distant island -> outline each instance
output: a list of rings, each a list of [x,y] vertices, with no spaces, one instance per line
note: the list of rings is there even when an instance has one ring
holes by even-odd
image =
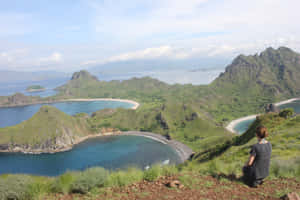
[[[37,92],[44,91],[47,89],[39,85],[32,85],[26,88],[27,93],[28,92]]]

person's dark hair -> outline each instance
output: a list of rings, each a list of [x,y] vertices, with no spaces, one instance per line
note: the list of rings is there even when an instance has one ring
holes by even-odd
[[[268,136],[267,128],[263,126],[260,126],[256,128],[256,135],[260,138],[264,138]]]

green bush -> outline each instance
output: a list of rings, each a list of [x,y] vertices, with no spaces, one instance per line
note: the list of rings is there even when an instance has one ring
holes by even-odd
[[[49,181],[46,181],[34,180],[32,184],[29,185],[28,194],[28,196],[33,198],[34,196],[37,199],[41,199],[42,195],[45,195],[50,193],[51,191],[51,184],[49,184]]]
[[[167,166],[163,166],[162,169],[162,175],[165,176],[172,176],[178,173],[178,170],[176,166],[174,165],[165,165]]]
[[[282,109],[284,110],[280,111],[279,116],[287,119],[288,118],[294,115],[294,110],[291,108],[285,108],[287,109]]]
[[[112,172],[105,183],[105,186],[112,187],[120,187],[128,185],[135,182],[141,181],[143,178],[143,171],[139,169],[133,168],[128,168],[130,169],[120,171]]]
[[[153,166],[149,169],[145,171],[144,172],[143,179],[147,181],[153,181],[155,180],[161,175],[162,171],[162,167],[158,165],[155,165]]]
[[[5,178],[3,178],[0,182],[0,199],[3,200],[24,200],[30,199],[34,198],[30,195],[29,190],[32,183],[32,179],[28,176],[22,175],[12,175],[14,176],[9,176]]]
[[[96,187],[103,186],[108,176],[108,172],[105,169],[101,168],[90,168],[85,171],[80,173],[73,183],[71,185],[71,192],[75,193],[79,193],[84,194],[91,190],[92,188]]]
[[[66,194],[70,191],[71,185],[74,181],[76,178],[77,174],[73,172],[68,172],[58,177],[52,182],[51,187],[51,192],[56,193],[61,193]]]
[[[276,160],[272,161],[270,168],[270,175],[271,177],[282,178],[289,178],[294,177],[299,178],[300,176],[300,162],[299,158],[295,158],[297,159],[289,160]]]

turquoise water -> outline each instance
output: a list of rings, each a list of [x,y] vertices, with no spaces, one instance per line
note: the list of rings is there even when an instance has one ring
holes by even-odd
[[[286,104],[284,104],[278,107],[281,109],[288,108],[293,108],[296,113],[299,114],[300,114],[300,101],[299,100]]]
[[[234,127],[234,130],[239,134],[241,134],[247,131],[247,130],[250,126],[255,120],[255,117],[254,119],[246,120],[239,123]],[[280,109],[289,108],[293,108],[295,112],[295,113],[300,114],[300,101],[295,101],[293,102],[279,106]]]
[[[77,145],[70,151],[52,154],[40,154],[36,155],[16,153],[0,153],[0,174],[9,173],[20,173],[49,176],[57,176],[67,171],[82,170],[91,167],[98,166],[113,170],[120,169],[133,166],[138,167],[143,169],[147,166],[156,163],[161,163],[166,160],[168,160],[174,164],[178,164],[180,160],[176,152],[169,146],[154,140],[148,138],[136,136],[106,136],[87,140]]]
[[[246,120],[239,123],[234,127],[234,130],[239,134],[241,134],[247,131],[250,126],[255,120],[255,118],[247,120]]]
[[[39,110],[42,105],[49,105],[53,106],[66,113],[70,115],[72,115],[83,112],[86,113],[90,114],[93,112],[106,108],[116,108],[120,107],[125,108],[130,108],[134,105],[133,104],[124,102],[110,101],[94,101],[90,102],[63,102],[48,104],[40,104],[24,106],[7,108],[0,108],[0,129],[1,127],[12,126],[21,123],[21,122],[30,118]]]

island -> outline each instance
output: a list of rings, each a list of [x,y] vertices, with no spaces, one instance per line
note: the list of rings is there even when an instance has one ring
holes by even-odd
[[[31,118],[15,126],[0,128],[0,152],[51,153],[69,150],[75,145],[88,138],[115,134],[134,135],[152,138],[172,146],[177,152],[181,150],[182,160],[186,160],[184,164],[172,167],[166,171],[167,177],[162,173],[160,168],[155,166],[143,171],[122,171],[112,172],[108,176],[107,182],[114,185],[101,184],[101,192],[95,196],[99,199],[113,199],[117,196],[100,196],[112,194],[111,186],[121,187],[113,192],[119,195],[128,190],[130,195],[136,195],[136,189],[149,187],[153,199],[161,199],[165,197],[164,188],[171,181],[176,181],[176,185],[183,184],[187,187],[179,187],[172,191],[172,198],[176,191],[184,191],[189,194],[194,194],[198,192],[199,199],[207,198],[206,193],[218,195],[218,199],[232,199],[233,194],[244,199],[278,199],[288,191],[299,191],[300,115],[283,115],[271,109],[265,114],[265,108],[268,104],[288,99],[300,97],[300,54],[286,47],[281,47],[277,49],[269,48],[259,54],[246,56],[242,55],[235,58],[231,64],[227,66],[225,71],[209,85],[181,85],[177,84],[171,85],[149,77],[137,78],[121,81],[101,81],[86,71],[75,72],[69,81],[55,90],[59,91],[55,96],[46,98],[32,97],[17,94],[7,97],[0,97],[0,106],[7,107],[49,102],[97,99],[129,99],[139,102],[139,109],[107,109],[96,111],[91,116],[83,113],[71,116],[51,106],[44,106]],[[268,140],[273,146],[270,175],[273,179],[267,179],[265,184],[259,186],[257,194],[253,194],[253,189],[240,184],[243,164],[249,157],[249,151],[252,145],[257,143],[256,130],[258,126],[265,126],[269,131]],[[90,169],[84,171],[74,172],[54,178],[32,179],[33,182],[27,181],[30,188],[39,184],[38,180],[42,180],[46,188],[53,187],[54,182],[58,188],[42,194],[48,197],[52,197],[58,194],[62,195],[62,199],[69,199],[70,195],[79,199],[94,188],[99,189],[99,183],[86,188],[86,183],[94,182],[92,178],[101,173],[88,174]],[[250,127],[243,135],[232,134],[232,127],[226,131],[225,127],[231,120],[260,113]],[[0,196],[9,189],[16,193],[23,187],[14,186],[21,181],[11,176],[1,176],[2,189]],[[84,191],[77,189],[78,182],[84,184]],[[70,181],[66,184],[59,184],[68,176]],[[141,199],[141,196],[129,196],[133,199]],[[133,173],[141,178],[134,179]],[[180,145],[175,141],[182,143],[187,146]],[[16,175],[18,179],[25,176]],[[188,187],[193,185],[200,189]],[[193,156],[186,161],[192,152]],[[160,134],[161,136],[153,135],[152,133]],[[145,191],[141,189],[138,194]],[[133,180],[130,184],[127,180]]]
[[[26,89],[27,92],[39,92],[44,91],[47,89],[42,86],[38,85],[30,85],[32,86],[28,86]]]

